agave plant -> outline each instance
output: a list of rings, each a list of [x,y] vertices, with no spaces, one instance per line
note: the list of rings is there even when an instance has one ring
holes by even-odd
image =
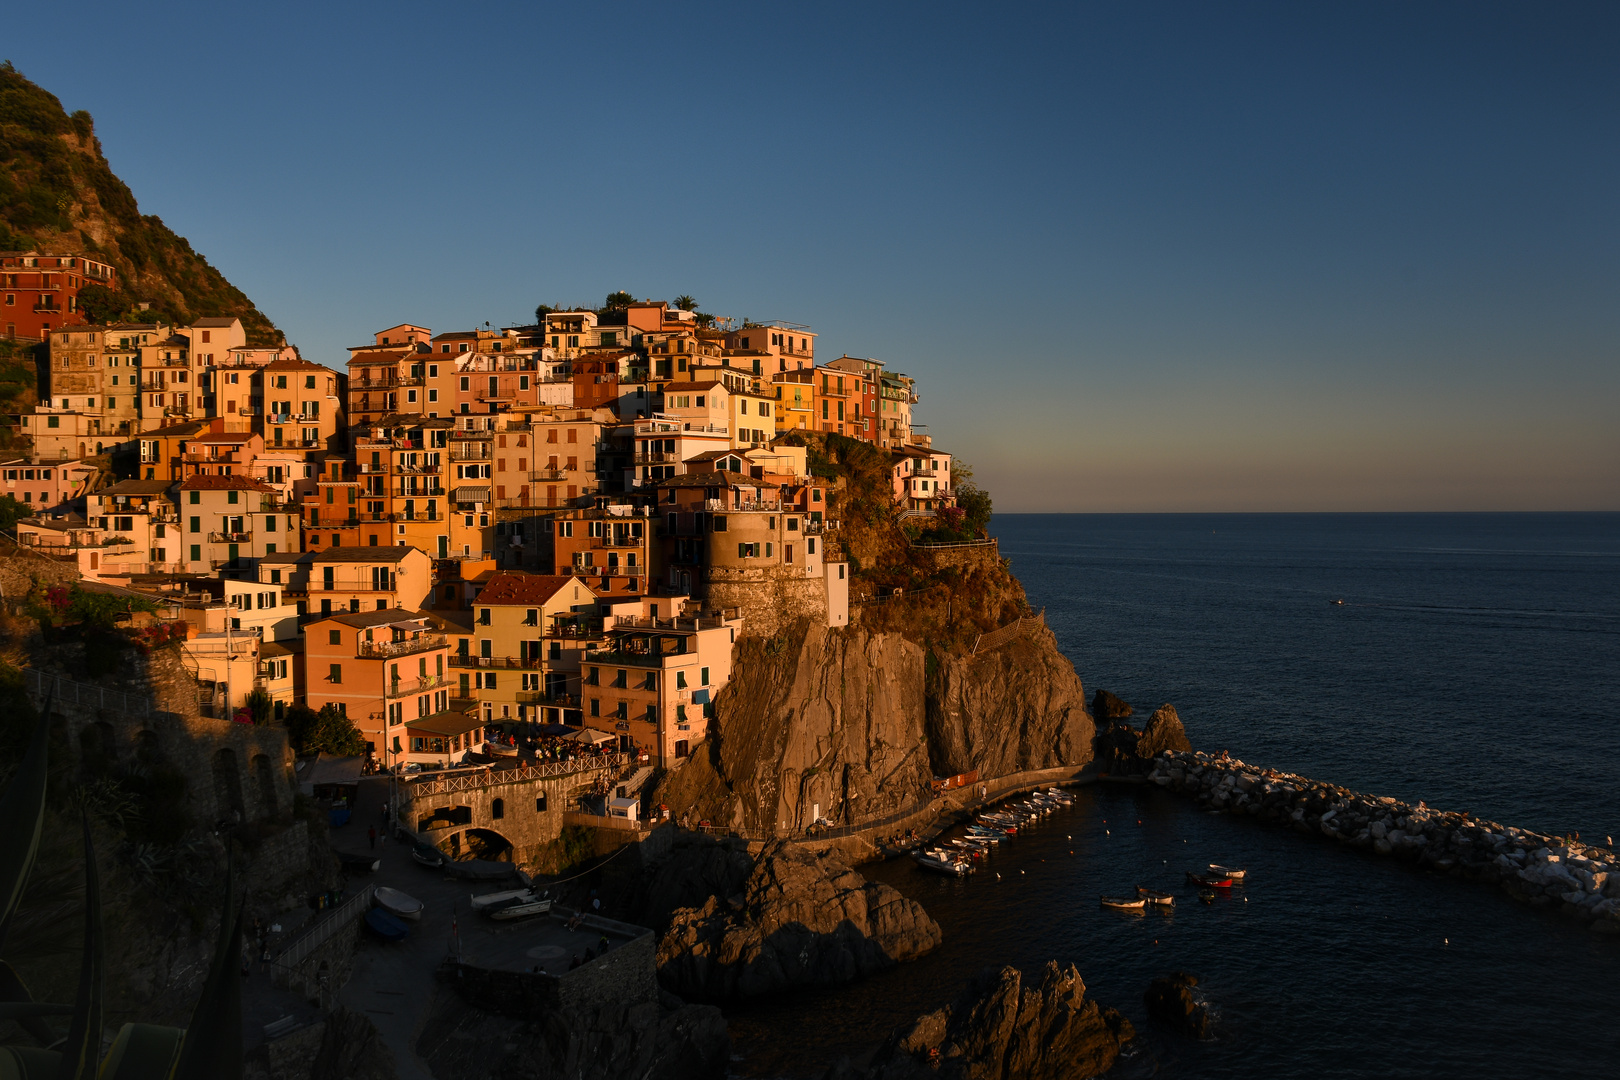
[[[187,1029],[135,1023],[123,1025],[105,1056],[101,1055],[106,949],[103,934],[99,879],[87,814],[81,810],[85,866],[85,916],[79,988],[73,1005],[36,1002],[12,967],[0,959],[0,1019],[16,1020],[41,1046],[0,1045],[0,1080],[236,1080],[242,1076],[240,985],[234,962],[240,953],[243,910],[235,895],[232,871],[227,872],[225,901],[213,964]],[[27,753],[0,799],[0,819],[10,826],[0,830],[0,949],[12,923],[38,853],[45,818],[51,694],[40,712]],[[53,1017],[71,1018],[64,1038],[46,1020]]]

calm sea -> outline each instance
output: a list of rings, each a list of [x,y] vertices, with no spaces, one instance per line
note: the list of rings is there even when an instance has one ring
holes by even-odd
[[[1194,745],[1353,787],[1556,833],[1620,835],[1620,514],[1528,515],[1001,515],[995,523],[1002,549],[1087,686],[1112,690],[1145,715],[1164,701],[1177,705]],[[962,883],[928,876],[902,861],[866,869],[922,902],[942,925],[946,943],[934,956],[840,991],[756,1005],[731,1015],[739,1076],[817,1076],[836,1054],[865,1052],[896,1024],[947,1001],[971,973],[987,965],[1075,962],[1097,999],[1121,1009],[1148,1032],[1140,1056],[1115,1070],[1121,1076],[1212,1077],[1271,1075],[1324,1077],[1553,1076],[1606,1071],[1620,1052],[1620,942],[1512,904],[1486,890],[1256,824],[1205,813],[1157,790],[1106,785],[1084,789],[1079,804],[996,855],[990,870]],[[1095,897],[1140,883],[1175,887],[1184,869],[1212,861],[1247,865],[1252,881],[1244,893],[1206,908],[1186,893],[1175,914],[1131,917],[1100,910]],[[1145,1022],[1140,997],[1151,977],[1178,969],[1197,973],[1221,1018],[1219,1039],[1199,1045],[1166,1038]]]

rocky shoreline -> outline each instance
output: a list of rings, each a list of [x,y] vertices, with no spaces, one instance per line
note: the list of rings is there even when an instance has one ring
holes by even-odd
[[[1509,826],[1467,815],[1355,792],[1339,786],[1200,752],[1164,750],[1153,758],[1148,781],[1192,798],[1209,809],[1243,815],[1416,864],[1452,876],[1496,886],[1515,899],[1540,908],[1553,908],[1599,933],[1620,935],[1620,860],[1607,848]]]

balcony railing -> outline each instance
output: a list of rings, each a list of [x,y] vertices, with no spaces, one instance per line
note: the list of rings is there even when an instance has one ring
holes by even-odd
[[[385,689],[385,698],[395,698],[415,695],[442,688],[448,685],[441,676],[429,676],[425,678],[390,681]]]
[[[429,651],[447,646],[447,635],[431,633],[422,633],[404,640],[381,642],[360,642],[357,652],[357,657],[364,658],[392,657]]]
[[[456,654],[451,654],[449,666],[463,668],[538,670],[545,663],[541,657],[524,658],[520,657],[485,657]]]
[[[725,620],[719,617],[675,618],[656,618],[640,616],[616,616],[614,623],[614,630],[667,630],[681,632],[694,632],[699,630],[724,628]]]
[[[520,704],[534,705],[543,707],[580,708],[580,701],[577,696],[564,693],[558,694],[542,690],[517,691],[516,701]]]
[[[568,474],[566,470],[559,468],[546,468],[531,471],[529,475],[530,481],[558,481],[566,479]]]
[[[483,447],[473,447],[462,449],[451,449],[450,454],[450,461],[480,461],[491,460],[493,456],[488,446]]]
[[[626,577],[637,578],[646,577],[647,567],[641,564],[631,565],[610,564],[606,565],[584,564],[576,564],[569,568],[570,573],[583,577]]]
[[[312,592],[391,593],[396,591],[391,581],[387,587],[377,587],[382,583],[369,579],[357,581],[322,580],[318,581],[311,581],[308,588]]]
[[[680,459],[678,454],[671,452],[658,452],[654,453],[637,453],[634,457],[634,465],[650,465],[679,463]]]
[[[249,532],[209,532],[208,537],[210,543],[250,543],[253,533]]]

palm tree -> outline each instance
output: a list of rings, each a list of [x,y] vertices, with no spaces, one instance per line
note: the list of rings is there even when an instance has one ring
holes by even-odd
[[[693,297],[689,295],[684,294],[677,297],[674,302],[676,307],[683,311],[695,311],[698,305],[698,301]]]

